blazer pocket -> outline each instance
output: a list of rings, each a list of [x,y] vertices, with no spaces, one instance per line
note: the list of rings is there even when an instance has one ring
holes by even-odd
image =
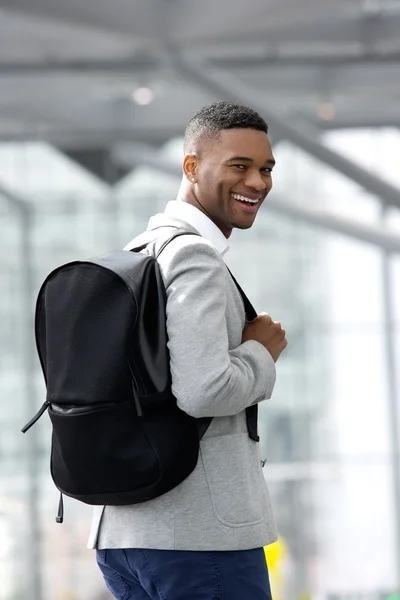
[[[240,433],[210,438],[206,438],[201,441],[200,450],[215,515],[219,521],[228,526],[245,526],[256,524],[264,518],[266,500],[264,488],[265,484],[260,464],[258,444],[250,439],[247,433]]]

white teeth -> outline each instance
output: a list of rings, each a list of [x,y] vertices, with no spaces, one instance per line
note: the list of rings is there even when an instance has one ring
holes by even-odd
[[[237,200],[243,201],[251,204],[255,204],[259,201],[257,200],[252,200],[243,196],[237,194],[233,194],[232,197]]]

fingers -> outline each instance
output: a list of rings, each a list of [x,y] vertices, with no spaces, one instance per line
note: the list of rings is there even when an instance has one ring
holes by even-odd
[[[273,339],[277,341],[277,342],[281,342],[282,340],[286,339],[285,337],[285,333],[283,330],[279,329],[276,333]]]
[[[275,347],[280,355],[283,350],[287,347],[288,343],[285,337],[283,337],[283,338],[275,343]]]
[[[272,321],[271,324],[271,328],[275,330],[280,332],[283,331],[281,325],[281,323],[276,321]]]
[[[281,322],[277,321],[273,321],[271,317],[268,313],[264,312],[263,312],[258,315],[258,318],[267,326],[269,326],[272,331],[275,331],[278,336],[281,337],[285,337],[286,333],[286,330],[282,329],[282,327]]]
[[[277,322],[273,322],[271,326],[271,329],[275,329],[276,332],[274,336],[274,339],[278,341],[280,345],[284,340],[285,344],[283,347],[286,347],[287,343],[286,336],[286,330],[285,330],[281,327],[281,323]]]
[[[268,313],[264,312],[260,313],[259,317],[261,317],[263,321],[264,322],[268,325],[272,324],[273,323],[272,319]]]
[[[265,312],[261,312],[258,316],[253,322],[255,327],[259,327],[262,322],[262,330],[265,331],[268,340],[279,347],[280,350],[283,350],[287,345],[286,334],[286,330],[282,328],[282,325],[280,321],[273,321],[270,315]],[[258,320],[259,325],[255,324]]]
[[[270,315],[266,312],[261,312],[258,316],[258,317],[262,317],[262,319],[266,324],[270,324],[274,326],[274,328],[281,328],[281,322],[277,321],[273,321]]]

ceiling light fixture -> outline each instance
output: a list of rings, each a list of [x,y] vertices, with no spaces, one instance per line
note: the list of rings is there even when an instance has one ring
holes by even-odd
[[[327,121],[328,121],[332,120],[335,116],[335,109],[334,105],[330,102],[322,102],[318,105],[317,110],[318,117],[322,120]]]
[[[137,104],[142,106],[146,106],[152,103],[154,99],[154,93],[150,88],[146,87],[139,87],[133,91],[132,96],[132,100]]]

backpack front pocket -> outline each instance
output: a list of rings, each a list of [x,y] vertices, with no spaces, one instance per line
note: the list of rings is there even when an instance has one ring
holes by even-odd
[[[131,402],[124,402],[105,405],[100,404],[66,410],[49,407],[49,415],[53,425],[51,468],[53,479],[57,487],[66,494],[76,497],[91,504],[96,504],[96,494],[114,494],[152,485],[160,478],[160,468],[158,459],[144,432],[141,421],[135,413]]]

